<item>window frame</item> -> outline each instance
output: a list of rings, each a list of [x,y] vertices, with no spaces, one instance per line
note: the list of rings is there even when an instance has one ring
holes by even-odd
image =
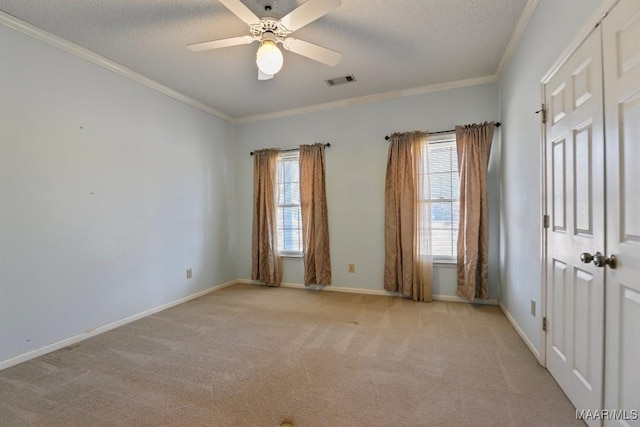
[[[452,264],[457,262],[456,246],[459,230],[459,216],[460,196],[458,191],[457,197],[453,197],[453,191],[456,185],[451,181],[450,192],[452,197],[447,199],[445,198],[436,198],[422,199],[419,195],[418,203],[450,203],[452,212],[457,204],[458,216],[458,223],[451,222],[452,226],[448,228],[435,228],[431,227],[431,230],[438,230],[455,232],[452,236],[452,244],[451,246],[452,254],[448,255],[440,254],[432,254],[433,260],[437,263]],[[447,173],[452,175],[454,172],[457,179],[457,186],[459,190],[459,180],[460,176],[457,164],[456,139],[455,131],[441,134],[430,135],[424,143],[428,151],[434,149],[441,144],[446,144],[452,147],[454,157],[451,161],[455,163],[455,170],[453,169],[454,165],[452,163],[448,171],[438,172],[430,172],[431,162],[431,152],[429,158],[429,164],[426,171],[420,171],[420,176],[425,175],[435,176],[434,175]]]
[[[284,178],[284,173],[283,166],[284,162],[289,161],[296,160],[299,167],[299,151],[296,150],[292,151],[281,152],[277,162],[276,183],[277,190],[276,199],[276,225],[278,245],[278,255],[282,257],[302,258],[304,249],[302,235],[302,220],[301,203],[280,204],[281,187],[283,184],[281,178]],[[283,215],[281,210],[285,208],[295,208],[296,206],[298,209],[300,221],[299,232],[299,240],[300,250],[284,250],[284,246],[280,243],[284,241]],[[300,200],[299,193],[299,174],[296,180],[298,187],[298,200]],[[293,182],[291,179],[289,182]]]

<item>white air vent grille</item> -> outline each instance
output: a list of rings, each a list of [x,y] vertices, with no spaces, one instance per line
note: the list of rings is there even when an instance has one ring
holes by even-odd
[[[325,81],[328,86],[342,85],[343,84],[352,83],[356,81],[356,79],[354,75],[346,75],[348,76],[338,77],[326,80]]]

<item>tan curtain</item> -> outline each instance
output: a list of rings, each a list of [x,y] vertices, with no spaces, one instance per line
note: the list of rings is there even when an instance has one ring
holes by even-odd
[[[281,282],[280,258],[277,247],[276,203],[277,199],[277,184],[276,180],[277,164],[280,153],[280,149],[266,149],[254,151],[254,194],[252,240],[252,280],[256,280],[271,286],[279,286]]]
[[[430,301],[432,297],[431,257],[423,251],[429,246],[428,242],[420,238],[419,232],[426,218],[427,211],[419,201],[420,196],[425,194],[425,190],[420,183],[420,169],[423,162],[427,160],[428,152],[422,149],[426,143],[428,134],[424,132],[411,132],[392,135],[388,156],[385,191],[385,249],[384,286],[387,290],[400,293],[417,301]]]
[[[331,273],[328,220],[325,183],[325,167],[324,146],[321,142],[311,145],[301,145],[299,158],[300,172],[300,191],[303,235],[304,285],[316,284],[331,285]]]
[[[487,171],[494,130],[494,122],[478,125],[456,126],[456,134],[459,170],[460,176],[460,213],[459,232],[457,246],[458,294],[471,300],[475,298],[488,299],[488,218],[487,195]]]

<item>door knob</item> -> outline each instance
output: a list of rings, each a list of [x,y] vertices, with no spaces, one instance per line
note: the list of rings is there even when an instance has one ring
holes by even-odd
[[[593,262],[596,267],[604,267],[608,264],[612,269],[616,269],[616,259],[615,255],[611,255],[610,257],[606,257],[599,252],[597,252],[593,255],[587,252],[585,252],[580,255],[580,261],[587,264]]]
[[[592,262],[593,261],[593,257],[590,253],[586,252],[585,252],[580,255],[581,262],[587,264]]]

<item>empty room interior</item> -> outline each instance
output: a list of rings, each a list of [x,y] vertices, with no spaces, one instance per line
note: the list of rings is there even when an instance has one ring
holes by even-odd
[[[0,426],[640,426],[640,198],[635,184],[640,180],[640,6],[639,0],[234,0],[40,1],[0,0]]]

